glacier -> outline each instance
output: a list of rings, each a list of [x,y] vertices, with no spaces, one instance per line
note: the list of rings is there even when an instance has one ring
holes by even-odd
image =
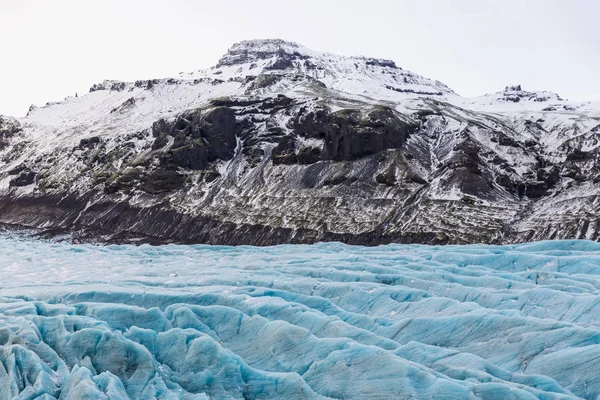
[[[332,243],[264,247],[189,245],[80,245],[3,234],[0,238],[0,399],[371,399],[591,399],[600,397],[600,243],[585,241],[550,241],[506,246],[476,245],[461,246],[393,245],[366,247]]]

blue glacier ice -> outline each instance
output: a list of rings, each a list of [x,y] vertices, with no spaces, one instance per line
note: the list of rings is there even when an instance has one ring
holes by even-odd
[[[257,248],[194,245],[136,246],[76,245],[0,235],[0,399],[499,399],[594,399],[600,397],[600,244],[586,241],[554,241],[508,246],[447,246],[389,245],[370,248],[334,243]]]

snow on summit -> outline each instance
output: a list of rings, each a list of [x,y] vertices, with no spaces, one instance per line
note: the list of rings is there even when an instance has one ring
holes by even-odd
[[[93,85],[91,94],[77,98],[69,97],[65,101],[32,108],[22,122],[32,124],[67,128],[75,125],[84,126],[92,121],[112,123],[111,112],[131,98],[136,102],[131,108],[136,127],[142,127],[152,119],[176,114],[182,110],[200,106],[211,99],[226,96],[251,96],[278,93],[297,96],[324,87],[334,92],[341,98],[389,102],[401,108],[421,98],[435,98],[469,108],[489,111],[554,110],[591,109],[590,105],[567,102],[553,92],[529,92],[522,90],[520,85],[507,87],[504,91],[475,98],[462,98],[441,82],[429,79],[401,68],[394,61],[358,56],[350,57],[314,51],[296,43],[275,39],[241,41],[233,45],[214,67],[189,73],[181,73],[175,78],[160,79],[132,82],[106,81]]]
[[[568,103],[553,92],[529,92],[522,90],[520,85],[508,86],[504,91],[475,98],[463,99],[442,83],[402,69],[394,61],[358,56],[349,57],[314,51],[296,43],[275,39],[241,41],[233,45],[214,67],[203,70],[180,74],[175,78],[130,82],[107,81],[91,86],[94,92],[107,90],[108,93],[69,98],[65,101],[32,108],[24,121],[44,125],[67,126],[81,122],[105,118],[114,108],[129,98],[142,101],[144,106],[137,105],[141,119],[166,115],[205,103],[208,99],[224,96],[249,96],[271,92],[290,94],[304,90],[316,90],[320,85],[337,92],[342,97],[388,101],[392,103],[401,103],[424,97],[431,97],[477,109],[495,110],[550,109],[567,105],[567,109],[581,106],[576,103]],[[266,81],[279,81],[269,89],[260,88]],[[119,96],[114,92],[125,92]]]

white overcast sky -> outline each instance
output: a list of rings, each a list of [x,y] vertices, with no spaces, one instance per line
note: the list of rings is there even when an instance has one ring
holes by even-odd
[[[600,100],[600,0],[412,0],[316,0],[196,0],[0,0],[0,114],[23,116],[31,104],[42,105],[49,101],[58,101],[69,95],[86,93],[92,84],[107,79],[131,80],[172,76],[181,71],[191,71],[211,66],[236,41],[257,38],[280,38],[297,42],[309,48],[345,55],[361,55],[392,59],[401,67],[445,83],[461,95],[474,96],[503,89],[507,85],[520,84],[528,90],[552,90],[571,100]]]

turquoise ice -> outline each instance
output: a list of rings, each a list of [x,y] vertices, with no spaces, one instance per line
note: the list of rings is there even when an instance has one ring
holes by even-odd
[[[370,248],[334,243],[275,247],[147,246],[108,246],[74,245],[4,236],[0,238],[0,399],[327,399],[535,399],[598,398],[600,394],[600,243],[581,241],[558,241],[509,246],[451,246],[389,245]]]

